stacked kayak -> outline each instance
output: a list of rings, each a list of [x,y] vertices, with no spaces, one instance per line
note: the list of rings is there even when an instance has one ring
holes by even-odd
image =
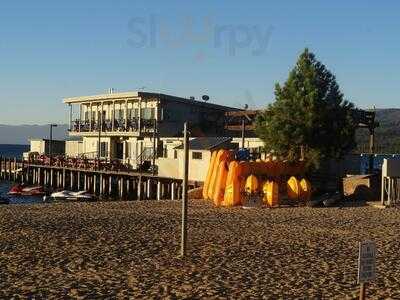
[[[280,195],[285,194],[288,199],[292,201],[309,201],[311,196],[311,185],[309,181],[302,177],[305,171],[305,163],[302,161],[295,162],[271,160],[243,161],[234,160],[234,156],[232,152],[228,150],[221,149],[212,153],[207,175],[204,182],[203,189],[203,198],[212,201],[215,206],[221,206],[230,207],[242,205],[246,197],[259,197],[263,204],[270,207],[280,206]]]

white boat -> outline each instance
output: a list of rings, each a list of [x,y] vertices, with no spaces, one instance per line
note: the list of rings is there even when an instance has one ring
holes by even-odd
[[[94,195],[91,194],[86,191],[81,191],[75,192],[66,190],[62,190],[64,191],[55,192],[48,196],[43,197],[43,201],[47,202],[48,201],[53,200],[74,201],[88,201],[93,200],[95,199]]]

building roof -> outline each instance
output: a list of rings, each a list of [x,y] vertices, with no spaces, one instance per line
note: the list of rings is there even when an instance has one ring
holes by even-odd
[[[225,111],[239,111],[240,109],[217,104],[187,98],[164,94],[151,92],[146,92],[132,91],[130,92],[116,92],[104,94],[95,95],[87,96],[83,96],[64,98],[63,102],[67,104],[77,104],[87,102],[93,102],[110,101],[117,100],[134,99],[155,97],[160,100],[169,101],[173,101],[185,103],[189,103],[193,105],[208,107]]]
[[[223,144],[230,142],[233,139],[229,137],[198,137],[200,138],[195,138],[189,141],[189,146],[190,150],[211,150],[217,148]],[[178,146],[174,148],[176,149],[183,149],[183,145]]]
[[[30,138],[29,141],[39,141],[50,142],[50,139],[46,138]],[[53,139],[52,138],[52,142],[65,142],[65,140]]]

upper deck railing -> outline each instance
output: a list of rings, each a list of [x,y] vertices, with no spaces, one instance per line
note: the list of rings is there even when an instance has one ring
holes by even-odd
[[[95,121],[83,120],[78,119],[74,121],[71,127],[70,132],[79,133],[98,132],[100,130],[103,132],[137,132],[140,130],[146,132],[152,132],[156,124],[156,119],[147,119],[131,118],[126,120],[124,119],[117,119],[113,121],[111,119],[107,119],[102,122]]]

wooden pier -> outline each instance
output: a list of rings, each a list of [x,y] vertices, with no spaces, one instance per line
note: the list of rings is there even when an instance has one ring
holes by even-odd
[[[162,177],[148,173],[142,173],[131,171],[121,171],[97,170],[38,164],[34,162],[30,162],[0,157],[0,179],[5,180],[23,183],[30,185],[40,185],[49,188],[49,190],[55,190],[87,191],[101,198],[115,198],[125,200],[167,200],[165,199],[178,200],[182,198],[182,180],[178,179]],[[193,182],[192,186],[197,186]]]

